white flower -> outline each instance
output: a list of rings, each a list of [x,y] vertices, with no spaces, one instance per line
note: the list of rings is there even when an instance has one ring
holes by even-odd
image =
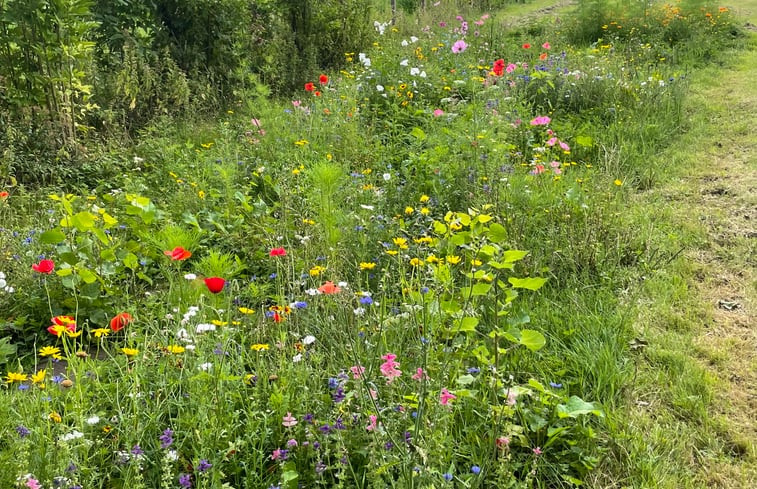
[[[60,438],[61,441],[68,441],[80,438],[81,438],[85,435],[83,433],[76,430],[73,430],[72,432],[62,435]]]
[[[316,338],[312,335],[307,335],[302,339],[302,343],[305,345],[309,345],[315,342],[316,340]]]
[[[371,66],[371,62],[370,58],[367,57],[365,53],[359,53],[359,60],[366,68]]]
[[[401,45],[403,47],[409,46],[407,45],[409,44],[407,40],[402,40]]]
[[[374,211],[374,206],[370,205],[361,204],[360,207],[366,210]]]
[[[337,286],[341,288],[349,288],[349,286],[347,282],[345,281],[341,281],[337,283]]]
[[[189,344],[185,347],[187,351],[194,351],[195,349],[195,345],[193,344]]]
[[[302,354],[297,354],[292,358],[292,362],[295,363],[300,362],[302,359]]]
[[[427,76],[426,71],[425,73],[425,69],[424,71],[420,71],[422,72],[418,75],[422,78],[426,78]]]
[[[187,280],[194,280],[197,278],[196,274],[190,273],[186,274],[185,273],[184,278]]]
[[[377,22],[379,21],[374,21],[374,28],[378,31],[379,35],[383,35],[387,26],[389,25],[389,22],[383,23]]]
[[[312,289],[308,289],[304,292],[308,295],[313,296],[320,294],[320,293],[317,289],[311,288]]]
[[[411,43],[414,43],[418,41],[418,38],[414,36],[411,36],[410,39]]]
[[[380,85],[376,85],[376,90],[379,92],[383,92],[384,90],[384,86],[379,84]]]
[[[96,424],[99,423],[100,419],[99,416],[95,415],[86,419],[86,423],[91,426]]]
[[[178,460],[178,455],[176,450],[171,450],[166,453],[166,459],[169,461],[174,461]]]
[[[365,312],[365,309],[361,307],[359,307],[355,309],[354,308],[353,313],[357,316],[363,316]]]
[[[412,76],[416,76],[420,74],[420,69],[416,67],[411,67],[410,70],[410,75]]]
[[[4,289],[7,287],[7,283],[5,279],[1,277],[0,278],[0,289]]]
[[[183,341],[191,341],[188,334],[187,330],[184,328],[182,328],[177,331],[176,336],[177,339]]]
[[[209,362],[207,362],[198,366],[198,369],[204,371],[208,371],[213,368],[213,364]]]
[[[404,59],[400,62],[400,66],[408,66],[409,62],[409,60],[408,59]]]
[[[212,331],[216,331],[216,327],[214,324],[206,323],[201,323],[196,326],[196,332],[199,334]]]

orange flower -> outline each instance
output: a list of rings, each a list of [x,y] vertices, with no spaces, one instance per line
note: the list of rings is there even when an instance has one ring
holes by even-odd
[[[185,260],[192,256],[191,252],[181,247],[176,247],[172,250],[168,250],[164,251],[165,255],[170,257],[174,261],[178,261]]]
[[[8,198],[10,194],[6,191],[0,191],[0,200],[4,200]]]
[[[110,327],[113,332],[117,332],[124,328],[127,325],[133,321],[133,317],[127,312],[121,312],[111,319],[110,323]]]
[[[322,293],[323,294],[327,294],[327,295],[339,293],[341,290],[341,288],[337,286],[331,281],[326,281],[322,286],[318,288],[318,291]]]

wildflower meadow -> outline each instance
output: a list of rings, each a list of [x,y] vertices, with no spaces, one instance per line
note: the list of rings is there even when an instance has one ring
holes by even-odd
[[[258,45],[270,50],[293,46],[314,62],[275,71],[275,64],[224,66],[200,79],[169,49],[135,62],[129,76],[186,89],[186,107],[153,93],[103,88],[84,74],[93,60],[116,56],[83,34],[69,60],[85,82],[61,93],[61,119],[72,127],[55,151],[33,152],[19,121],[6,117],[5,154],[0,161],[0,488],[123,489],[158,488],[495,488],[612,487],[653,487],[654,465],[641,467],[635,454],[648,434],[622,431],[628,388],[634,381],[641,343],[633,328],[633,312],[643,279],[676,259],[677,238],[644,225],[655,217],[626,211],[635,196],[659,184],[667,170],[653,157],[686,129],[685,101],[692,76],[744,41],[738,19],[727,7],[703,2],[580,2],[541,12],[549,3],[422,1],[368,3],[361,15],[328,18],[345,26],[301,44],[300,32]],[[137,1],[132,10],[107,14],[139,25],[124,40],[124,61],[176,26],[149,27]],[[236,8],[282,20],[267,1],[237,1]],[[327,59],[340,33],[354,36],[354,48]],[[102,2],[77,1],[72,18],[103,10]],[[0,71],[0,107],[17,90]],[[22,48],[7,41],[0,46],[11,58]],[[5,30],[23,24],[9,15],[0,19]],[[119,103],[109,108],[94,100],[106,95]],[[226,56],[243,48],[230,42]]]

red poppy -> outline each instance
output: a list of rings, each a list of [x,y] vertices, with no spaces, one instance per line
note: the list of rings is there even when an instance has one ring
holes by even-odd
[[[541,53],[539,57],[540,60],[546,60],[548,57],[547,53]]]
[[[337,286],[332,282],[330,281],[326,281],[322,286],[318,288],[318,291],[322,293],[323,294],[335,294],[340,292],[341,288]]]
[[[309,92],[311,92],[315,90],[315,88],[314,83],[310,82],[306,83],[305,84],[304,89]]]
[[[283,321],[283,317],[277,312],[275,310],[271,316],[271,317],[274,322],[278,323]]]
[[[532,46],[528,43],[526,43],[522,45],[522,48],[525,49],[530,49],[531,47]]]
[[[170,257],[174,261],[178,261],[185,260],[192,256],[191,252],[181,247],[176,247],[172,250],[168,250],[164,251],[165,255]]]
[[[328,83],[329,81],[329,79],[327,75],[323,74],[321,74],[319,78],[319,83],[322,85],[324,85]]]
[[[321,96],[321,92],[316,90],[314,93],[315,96]]]
[[[113,332],[117,332],[124,328],[127,325],[133,321],[133,317],[129,313],[125,312],[121,312],[111,319],[110,323],[110,327]]]
[[[8,198],[10,194],[6,191],[0,191],[0,200],[4,200]]]
[[[500,76],[504,75],[505,63],[503,59],[499,59],[494,62],[493,67],[493,72],[495,76]]]
[[[269,255],[269,256],[273,257],[282,256],[286,256],[286,250],[282,247],[278,248],[274,248],[270,250]]]
[[[32,265],[32,269],[37,272],[44,274],[50,274],[53,272],[55,265],[54,261],[45,259],[43,259],[38,263]]]
[[[211,293],[216,294],[222,291],[226,283],[225,279],[218,277],[211,277],[209,278],[205,278],[204,281],[208,289]]]

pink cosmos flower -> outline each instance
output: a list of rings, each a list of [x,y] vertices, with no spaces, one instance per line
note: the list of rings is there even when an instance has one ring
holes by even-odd
[[[565,151],[570,151],[570,149],[569,145],[564,142],[560,141],[559,145],[561,149],[562,149]]]
[[[509,63],[505,70],[507,73],[512,73],[517,67],[518,66],[513,63]]]
[[[539,116],[533,119],[532,119],[530,123],[532,126],[545,125],[549,124],[552,120],[547,116]]]
[[[543,49],[548,50],[552,47],[551,46],[549,42],[545,42],[542,46]]]
[[[402,372],[401,370],[397,370],[401,363],[395,361],[397,357],[396,358],[396,354],[388,353],[382,357],[385,361],[380,367],[381,374],[387,379],[387,384],[391,383],[394,379],[401,376]]]
[[[551,137],[546,143],[548,146],[554,146],[558,141],[559,140],[555,137]]]
[[[28,479],[25,485],[30,489],[41,489],[41,485],[40,485],[39,481],[33,478],[29,478],[31,479]]]
[[[443,115],[444,113],[444,111],[440,109],[435,109],[433,112],[434,117],[439,117]]]
[[[458,40],[453,44],[451,49],[453,53],[458,54],[463,52],[467,49],[468,45],[466,44],[464,40]]]
[[[440,404],[443,405],[449,405],[449,402],[457,398],[454,394],[450,393],[447,388],[443,388],[441,391],[440,396]]]

